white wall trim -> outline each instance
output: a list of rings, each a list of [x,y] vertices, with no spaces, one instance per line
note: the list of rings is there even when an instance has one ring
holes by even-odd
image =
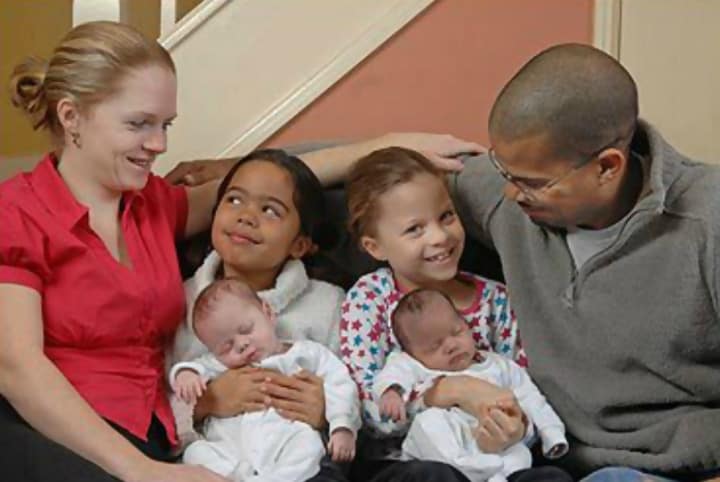
[[[256,123],[223,149],[217,157],[236,155],[242,155],[254,149],[267,139],[332,86],[336,82],[425,9],[435,0],[406,0],[400,3],[379,21],[370,26],[360,37],[355,39],[339,55],[309,78],[307,82],[292,93],[269,108]]]
[[[175,48],[195,30],[227,4],[232,1],[240,2],[245,0],[205,0],[186,15],[171,29],[167,32],[162,32],[159,42],[170,52]]]
[[[611,55],[615,58],[619,60],[620,46],[620,38],[622,13],[622,0],[595,0],[594,4],[593,27],[593,45]]]
[[[73,0],[72,7],[72,25],[75,26],[92,21],[105,20],[120,22],[121,20],[122,8],[120,0]]]
[[[176,13],[177,0],[161,0],[160,5],[160,36],[161,38],[169,34],[174,28],[176,23],[177,11]]]

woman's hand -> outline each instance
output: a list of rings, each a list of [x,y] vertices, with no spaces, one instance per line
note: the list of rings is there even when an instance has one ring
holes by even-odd
[[[278,374],[274,371],[252,367],[245,367],[241,368],[228,370],[208,384],[205,392],[199,400],[194,412],[195,420],[201,420],[209,415],[220,417],[229,417],[244,413],[265,410],[266,406],[267,394],[260,389],[270,377]]]
[[[215,180],[223,178],[239,158],[226,158],[215,160],[205,160],[183,161],[176,165],[170,172],[165,175],[165,179],[172,184],[182,184],[188,186],[197,186]]]
[[[325,399],[323,383],[323,379],[307,371],[301,371],[300,373],[290,376],[283,375],[278,373],[272,373],[262,387],[263,392],[267,395],[265,403],[275,408],[279,414],[288,419],[307,423],[316,430],[323,430],[327,424],[325,417]]]
[[[123,479],[128,482],[230,482],[229,480],[209,470],[204,467],[188,465],[164,463],[158,462],[148,459],[146,463],[142,466],[137,474]]]

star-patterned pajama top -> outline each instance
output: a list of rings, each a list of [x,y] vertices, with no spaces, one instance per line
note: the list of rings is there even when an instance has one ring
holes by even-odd
[[[404,292],[397,284],[390,268],[381,268],[373,272],[362,276],[348,292],[342,307],[342,317],[340,325],[341,356],[358,386],[364,424],[373,436],[388,437],[403,435],[407,429],[408,422],[402,423],[380,416],[379,407],[372,394],[375,377],[383,367],[387,356],[400,348],[392,333],[390,316]],[[506,288],[503,284],[469,273],[459,273],[463,277],[473,282],[476,288],[476,297],[471,306],[459,311],[470,327],[478,350],[492,351],[512,359],[523,367],[527,367],[527,358],[521,346],[516,319],[509,304]],[[410,395],[410,401],[407,406],[408,420],[422,407],[422,398],[416,389]]]

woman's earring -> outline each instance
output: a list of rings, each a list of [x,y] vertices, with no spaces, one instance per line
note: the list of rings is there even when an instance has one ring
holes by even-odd
[[[72,140],[73,144],[79,149],[81,148],[80,135],[78,132],[72,132],[70,133]]]

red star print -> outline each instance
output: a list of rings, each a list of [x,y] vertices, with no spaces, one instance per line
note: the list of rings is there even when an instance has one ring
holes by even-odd
[[[526,356],[524,355],[520,355],[517,360],[517,362],[520,366],[525,367],[529,366],[528,365],[528,360]]]
[[[359,331],[361,327],[362,326],[360,321],[358,320],[356,320],[352,322],[352,329],[355,331]]]

